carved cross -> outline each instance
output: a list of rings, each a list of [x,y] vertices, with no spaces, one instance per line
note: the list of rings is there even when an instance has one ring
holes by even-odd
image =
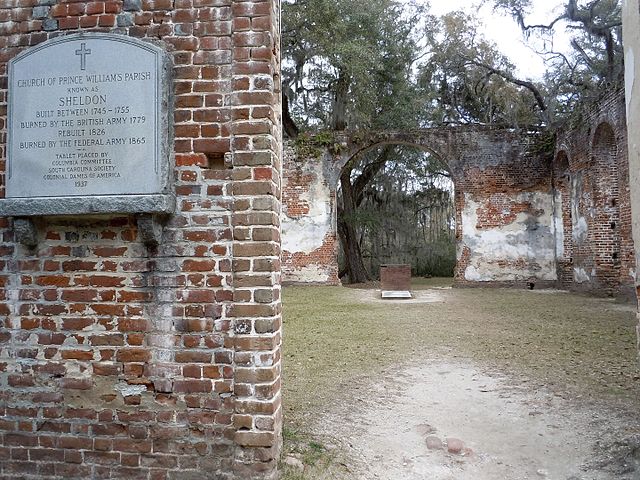
[[[87,49],[85,42],[81,43],[81,48],[75,51],[75,54],[81,56],[81,70],[85,71],[86,67],[86,56],[91,54],[91,49]]]

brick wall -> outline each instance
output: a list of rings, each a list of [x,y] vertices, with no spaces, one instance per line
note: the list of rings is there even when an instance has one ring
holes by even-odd
[[[158,248],[144,246],[134,216],[54,217],[36,219],[39,245],[32,249],[15,242],[12,218],[0,218],[0,296],[0,477],[5,478],[142,478],[146,479],[267,478],[274,476],[281,435],[280,376],[281,317],[279,212],[280,206],[279,0],[127,0],[121,1],[7,0],[0,3],[0,170],[4,170],[6,150],[7,61],[23,50],[55,36],[89,30],[127,35],[153,41],[169,52],[174,61],[173,78],[177,212],[168,219]]]
[[[609,96],[582,121],[580,128],[559,133],[553,171],[566,170],[565,176],[554,176],[554,186],[562,215],[562,222],[564,241],[564,255],[558,257],[562,283],[565,288],[589,291],[606,294],[632,294],[635,275],[635,256],[631,228],[630,190],[624,96],[622,92],[617,92]]]
[[[407,291],[411,290],[411,266],[399,264],[395,265],[381,265],[380,270],[380,286],[382,291]]]
[[[325,277],[312,275],[317,272],[337,272],[335,225],[331,220],[335,214],[335,195],[340,169],[353,155],[375,143],[402,143],[425,147],[448,163],[455,188],[457,254],[456,285],[480,285],[543,287],[559,287],[610,295],[631,293],[635,275],[635,263],[631,227],[630,191],[623,95],[619,92],[611,95],[583,121],[579,129],[559,132],[554,159],[536,154],[535,140],[522,133],[475,127],[431,129],[413,132],[380,132],[366,139],[337,138],[335,142],[345,146],[337,154],[326,151],[316,158],[297,159],[294,150],[290,148],[284,174],[286,187],[284,191],[285,217],[283,228],[283,269],[286,281],[297,283],[320,283]],[[318,241],[324,238],[329,240],[303,252],[299,248],[305,235]],[[309,205],[322,205],[324,209],[311,212]],[[287,228],[288,223],[295,223],[295,228]]]
[[[553,200],[550,187],[550,173],[548,161],[542,156],[527,153],[529,149],[525,135],[518,139],[507,135],[502,149],[496,148],[496,158],[492,161],[466,163],[459,174],[454,179],[456,190],[456,222],[459,253],[455,279],[457,285],[472,286],[494,285],[499,286],[516,286],[533,288],[554,285],[556,280],[554,229],[552,218],[553,210]],[[505,156],[504,150],[510,151]]]

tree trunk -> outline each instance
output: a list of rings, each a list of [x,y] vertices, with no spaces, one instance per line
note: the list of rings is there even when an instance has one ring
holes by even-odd
[[[282,95],[282,118],[283,128],[285,135],[292,139],[296,139],[299,134],[299,129],[293,120],[290,114],[289,105],[289,98],[284,92]]]
[[[362,283],[371,279],[363,263],[361,251],[356,230],[352,220],[355,210],[355,206],[353,200],[353,194],[350,177],[351,169],[347,167],[342,174],[340,180],[342,192],[342,207],[338,213],[338,231],[344,253],[346,273],[348,277],[348,283]]]
[[[368,281],[371,277],[364,264],[358,235],[352,219],[364,198],[363,194],[365,189],[390,158],[393,151],[393,146],[386,145],[375,160],[365,166],[362,172],[352,185],[351,178],[353,167],[349,165],[345,166],[340,176],[341,194],[341,205],[339,205],[337,227],[345,258],[345,272],[349,279],[349,283],[360,283]]]

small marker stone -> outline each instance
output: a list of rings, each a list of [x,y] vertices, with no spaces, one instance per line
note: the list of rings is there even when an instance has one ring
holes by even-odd
[[[428,436],[425,440],[427,448],[430,450],[439,450],[443,449],[443,443],[441,439],[435,436]]]
[[[464,445],[464,444],[460,439],[454,438],[448,438],[446,439],[447,449],[448,453],[455,454],[459,454],[463,451]]]

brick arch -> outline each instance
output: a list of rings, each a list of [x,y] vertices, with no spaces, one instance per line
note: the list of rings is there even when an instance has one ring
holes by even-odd
[[[620,189],[618,161],[618,152],[619,148],[614,128],[607,122],[602,122],[597,127],[593,136],[590,161],[593,173],[592,178],[593,204],[593,226],[591,230],[596,248],[594,259],[594,265],[596,280],[605,291],[613,291],[619,284],[621,260],[620,209]]]
[[[432,128],[405,132],[342,132],[334,135],[329,147],[319,148],[307,158],[298,158],[293,146],[286,150],[284,167],[282,231],[283,247],[283,280],[288,283],[337,283],[337,247],[335,225],[335,200],[337,180],[343,167],[357,155],[378,145],[389,144],[411,145],[432,152],[446,163],[454,181],[457,218],[457,282],[461,284],[554,284],[557,279],[552,220],[552,197],[550,189],[551,161],[532,147],[537,138],[536,134],[484,126],[457,126]],[[319,211],[322,217],[299,216],[301,201]],[[310,248],[302,249],[300,244],[308,244]]]
[[[616,151],[617,153],[617,146],[616,133],[614,128],[609,121],[603,121],[599,123],[593,134],[592,145],[593,149],[606,147]]]
[[[340,168],[358,155],[378,146],[389,144],[412,146],[428,151],[445,162],[453,174],[464,162],[483,154],[488,155],[495,150],[497,143],[501,146],[510,143],[515,143],[528,135],[508,129],[477,125],[435,127],[405,131],[385,131],[361,133],[357,131],[343,133],[339,138],[341,149],[339,155],[341,164]]]
[[[387,139],[382,139],[353,152],[349,158],[344,163],[341,170],[361,156],[376,148],[389,145],[412,147],[426,152],[434,156],[438,161],[442,163],[445,168],[450,172],[450,168],[446,158],[440,153],[438,149],[432,146],[424,139],[418,136],[414,139],[406,138],[392,138],[395,136],[391,136]]]

